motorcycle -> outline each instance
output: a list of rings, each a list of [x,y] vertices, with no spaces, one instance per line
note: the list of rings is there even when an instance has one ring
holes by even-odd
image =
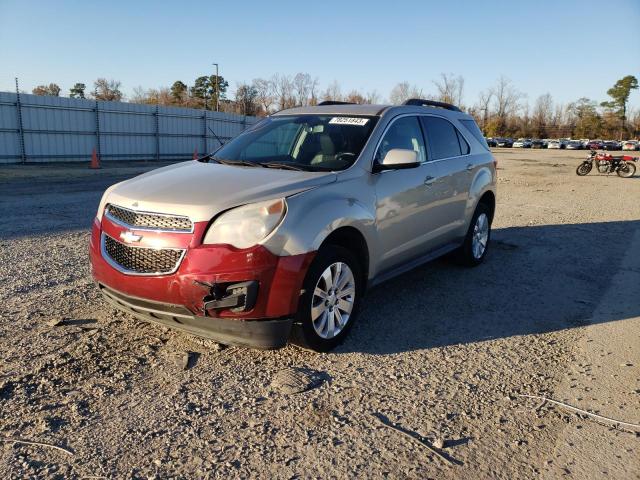
[[[576,172],[578,176],[585,176],[593,169],[594,162],[599,173],[604,174],[614,173],[623,178],[630,178],[635,174],[636,170],[637,157],[632,157],[627,155],[615,156],[605,153],[598,153],[594,149],[586,160],[585,160],[577,167]]]

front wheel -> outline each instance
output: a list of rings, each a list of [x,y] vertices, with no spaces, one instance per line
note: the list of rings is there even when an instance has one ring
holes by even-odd
[[[458,258],[463,265],[473,267],[482,263],[486,255],[488,248],[491,235],[491,212],[489,207],[483,203],[479,203],[472,218],[470,226],[467,233],[463,244],[458,251]]]
[[[635,174],[636,170],[636,165],[630,162],[623,162],[620,166],[617,171],[618,176],[619,176],[623,178],[629,178],[631,177]]]
[[[329,351],[341,343],[347,335],[357,317],[361,298],[364,291],[364,281],[360,264],[356,257],[348,250],[338,246],[328,245],[321,248],[312,263],[304,280],[304,293],[301,295],[294,325],[292,341],[300,346],[321,352]]]
[[[581,176],[585,176],[586,175],[590,172],[592,168],[592,164],[587,162],[586,162],[579,165],[576,170],[577,175]]]

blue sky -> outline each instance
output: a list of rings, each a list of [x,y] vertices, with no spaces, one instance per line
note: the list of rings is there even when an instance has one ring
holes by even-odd
[[[0,0],[0,90],[13,90],[13,77],[19,76],[22,90],[30,91],[37,84],[56,82],[66,94],[75,81],[90,85],[98,76],[119,79],[127,95],[137,86],[158,88],[179,79],[190,85],[197,76],[212,72],[211,62],[218,62],[233,91],[238,82],[284,73],[307,72],[320,80],[321,88],[337,79],[344,92],[356,87],[364,92],[375,90],[385,98],[396,83],[406,80],[423,88],[427,93],[434,92],[433,82],[443,71],[465,77],[465,104],[474,104],[480,91],[491,86],[502,73],[533,102],[537,96],[550,91],[556,101],[566,102],[585,96],[600,101],[606,99],[606,90],[618,79],[627,74],[640,75],[640,0],[578,1],[401,1],[255,1],[229,2],[205,1],[52,1]],[[640,91],[632,94],[631,105],[640,107]]]

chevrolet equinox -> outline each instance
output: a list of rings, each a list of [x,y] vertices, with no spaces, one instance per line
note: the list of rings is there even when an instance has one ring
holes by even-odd
[[[472,117],[452,105],[413,98],[399,106],[361,105],[332,102],[281,111],[267,117],[208,156],[160,168],[109,187],[103,195],[92,229],[90,253],[93,276],[108,302],[140,318],[225,343],[263,348],[278,348],[290,341],[318,351],[327,351],[343,341],[356,319],[367,288],[454,250],[461,262],[472,267],[481,263],[487,253],[496,201],[496,164],[482,134]]]

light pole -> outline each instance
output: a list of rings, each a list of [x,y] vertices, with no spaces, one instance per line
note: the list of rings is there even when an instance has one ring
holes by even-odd
[[[219,111],[219,83],[218,85],[219,80],[218,71],[219,71],[219,67],[218,63],[213,63],[213,64],[216,68],[215,86],[216,104],[216,111]]]

